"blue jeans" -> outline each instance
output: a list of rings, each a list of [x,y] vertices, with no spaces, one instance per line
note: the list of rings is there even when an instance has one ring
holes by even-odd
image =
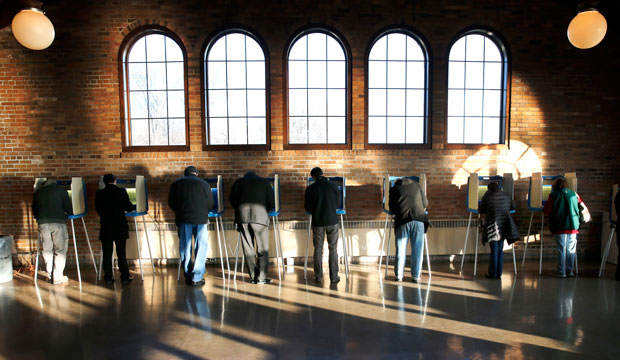
[[[491,250],[489,267],[488,272],[490,276],[498,278],[502,276],[503,261],[503,257],[504,251],[503,253],[504,240],[499,241],[491,241],[489,242]]]
[[[556,247],[558,255],[558,266],[557,270],[561,273],[567,275],[573,275],[573,267],[575,262],[576,248],[577,238],[577,234],[556,234],[555,236],[557,247]],[[566,248],[566,257],[565,254],[565,246]]]
[[[185,278],[189,281],[200,281],[204,277],[208,240],[208,224],[178,224],[179,247],[180,257],[183,267]],[[192,256],[191,250],[192,245],[192,236],[196,239],[195,250],[195,260],[193,264],[191,260]]]
[[[395,274],[397,278],[403,278],[404,270],[406,259],[406,249],[408,241],[411,240],[411,267],[412,279],[418,280],[420,276],[420,272],[422,264],[423,256],[424,232],[424,222],[413,220],[395,229],[396,245],[396,261]]]

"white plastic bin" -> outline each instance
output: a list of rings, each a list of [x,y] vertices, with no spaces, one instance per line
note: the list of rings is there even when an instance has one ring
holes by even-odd
[[[12,236],[8,235],[0,235],[0,283],[5,283],[13,280],[12,254],[12,244],[13,240]]]

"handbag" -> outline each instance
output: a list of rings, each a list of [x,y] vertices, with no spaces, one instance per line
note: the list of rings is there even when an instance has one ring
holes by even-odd
[[[583,224],[588,223],[592,220],[591,215],[587,207],[583,201],[578,204],[579,206],[579,218],[580,224]]]

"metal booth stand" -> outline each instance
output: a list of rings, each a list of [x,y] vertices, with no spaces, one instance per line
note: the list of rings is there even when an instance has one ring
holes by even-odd
[[[617,215],[616,210],[614,204],[614,200],[617,194],[618,190],[618,184],[615,184],[611,192],[610,209],[609,213],[610,227],[611,228],[610,233],[604,252],[599,270],[598,277],[601,277],[602,273],[604,272],[607,261],[609,254],[610,248],[616,228],[617,224]],[[620,266],[620,264],[617,265]]]

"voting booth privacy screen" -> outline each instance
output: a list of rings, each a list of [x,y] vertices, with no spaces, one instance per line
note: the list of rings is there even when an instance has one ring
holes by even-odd
[[[224,211],[224,196],[223,179],[221,175],[218,175],[217,178],[206,178],[205,181],[210,185],[214,201],[214,206],[210,213],[217,214],[222,214]]]
[[[129,213],[127,214],[133,214],[140,215],[148,213],[148,195],[145,176],[139,175],[134,179],[117,179],[116,182],[117,186],[125,188],[128,194],[129,198],[132,203],[136,208],[135,212]],[[99,185],[102,186],[102,180]]]
[[[345,202],[346,198],[346,177],[327,177],[328,181],[337,185],[339,190],[339,200],[337,210],[337,214],[344,214],[346,211],[346,206]],[[310,176],[307,181],[308,186],[312,184],[315,180]]]
[[[472,173],[468,179],[468,184],[466,202],[467,211],[478,213],[479,203],[482,199],[485,193],[487,192],[489,183],[494,182],[498,183],[500,189],[510,195],[511,199],[514,199],[514,181],[511,173],[504,173],[503,175],[487,176],[480,176],[476,173]]]
[[[390,188],[394,186],[395,182],[399,179],[403,179],[407,178],[419,183],[422,189],[423,194],[426,196],[426,177],[424,173],[419,176],[391,176],[388,174],[383,177],[382,187],[383,193],[383,213],[391,214],[389,207],[389,194]]]
[[[83,179],[80,177],[74,177],[70,180],[57,180],[56,182],[59,187],[67,191],[72,203],[73,215],[67,216],[74,219],[82,217],[86,215],[88,210],[86,200],[86,188]],[[35,178],[35,183],[34,185],[35,191],[39,189],[48,178]]]
[[[271,185],[274,192],[275,208],[273,209],[269,209],[270,213],[270,216],[278,215],[280,211],[280,186],[279,175],[275,173],[274,177],[269,177],[265,179],[270,182]]]

